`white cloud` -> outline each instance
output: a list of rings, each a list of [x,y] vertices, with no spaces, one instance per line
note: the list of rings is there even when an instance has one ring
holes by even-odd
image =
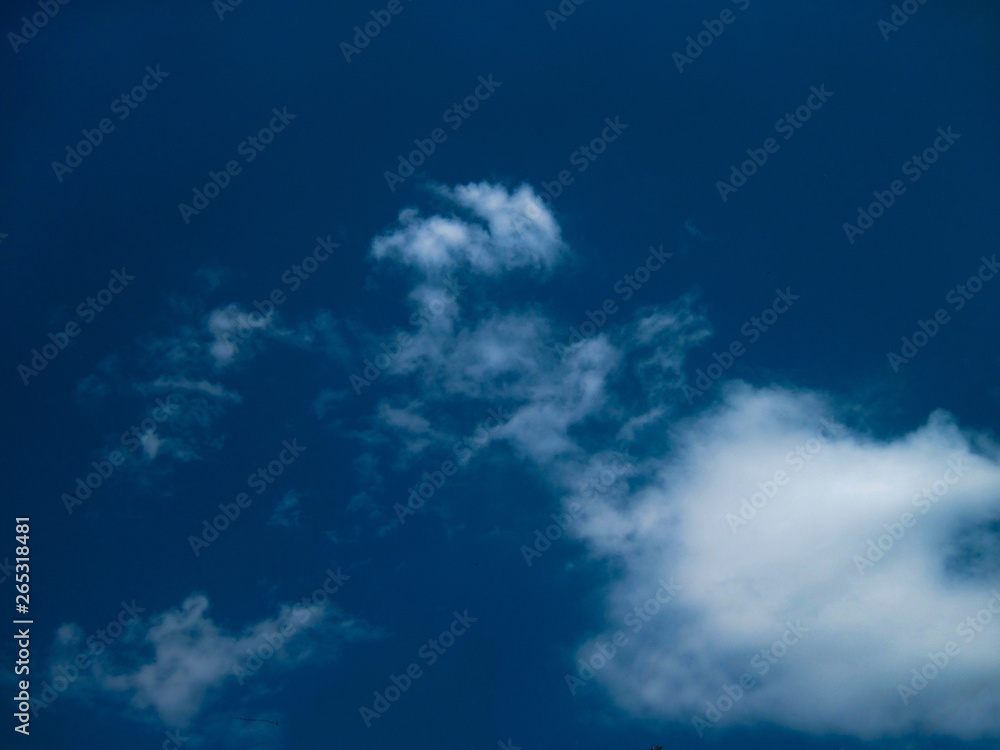
[[[228,633],[208,616],[209,601],[204,595],[191,595],[177,608],[166,611],[132,627],[128,637],[121,638],[108,653],[114,655],[114,662],[108,657],[94,665],[92,676],[85,674],[79,682],[100,693],[118,695],[142,712],[151,710],[165,724],[186,727],[229,679],[235,679],[234,666],[246,667],[247,650],[255,651],[271,637],[276,638],[282,627],[287,635],[268,662],[266,669],[288,668],[307,658],[330,658],[344,642],[372,636],[366,626],[343,616],[329,602],[283,605],[275,616],[247,626],[239,633]],[[52,659],[56,663],[82,650],[82,630],[74,625],[60,627]]]
[[[671,413],[663,403],[679,393],[683,382],[682,365],[685,353],[708,336],[710,330],[687,296],[668,306],[651,306],[585,340],[558,348],[554,322],[535,309],[507,310],[460,303],[456,293],[442,282],[443,274],[464,263],[480,273],[497,274],[523,267],[548,270],[566,256],[557,223],[528,185],[511,192],[500,186],[481,183],[437,190],[454,204],[474,214],[484,225],[438,215],[424,219],[412,208],[400,213],[400,226],[372,242],[372,256],[422,268],[428,278],[416,285],[408,296],[417,309],[418,328],[390,359],[388,374],[414,378],[418,391],[415,400],[430,404],[464,399],[508,406],[515,414],[497,434],[543,463],[579,450],[569,431],[609,406],[609,390],[626,371],[646,387],[647,396],[658,403],[645,407],[647,418],[627,426],[623,435],[633,435],[642,426]],[[380,422],[392,426],[383,403],[379,408]]]
[[[554,354],[546,346],[549,329],[548,321],[532,313],[508,313],[480,321],[474,328],[459,327],[460,323],[449,320],[438,325],[429,324],[416,334],[394,363],[392,371],[398,374],[419,373],[427,384],[451,394],[460,394],[476,398],[518,397],[526,395],[525,379],[548,366],[554,366]]]
[[[273,310],[266,315],[234,302],[210,311],[196,323],[179,326],[176,335],[147,340],[146,346],[164,370],[186,373],[184,377],[174,377],[194,384],[207,365],[211,365],[214,374],[255,358],[262,350],[266,341],[275,341],[301,348],[318,348],[333,357],[342,359],[348,357],[348,350],[342,336],[339,323],[328,310],[320,310],[310,319],[302,321],[294,328],[283,327],[279,322],[279,314]],[[180,305],[183,313],[190,315],[197,313],[188,306]]]
[[[212,340],[207,345],[208,352],[216,367],[220,369],[231,366],[242,352],[244,356],[251,350],[253,340],[259,336],[276,336],[283,332],[274,324],[273,313],[265,316],[255,311],[246,311],[236,304],[231,304],[223,308],[216,309],[209,314],[206,323],[206,329]]]
[[[323,388],[317,395],[312,405],[312,410],[317,419],[322,419],[331,411],[335,408],[335,405],[342,401],[349,395],[349,391],[343,389]]]
[[[177,390],[194,391],[225,401],[240,403],[243,398],[237,393],[225,388],[221,385],[204,380],[197,381],[181,377],[167,377],[161,376],[152,384],[154,388],[169,391]]]
[[[157,436],[155,429],[151,428],[143,433],[139,439],[145,455],[151,460],[155,458],[161,447],[164,441]]]
[[[691,310],[691,300],[683,298],[671,306],[641,309],[636,318],[569,346],[555,347],[553,322],[536,312],[496,312],[474,324],[466,324],[458,313],[438,325],[426,325],[401,352],[389,370],[396,375],[418,374],[422,381],[421,398],[429,400],[462,397],[496,404],[501,402],[517,406],[517,413],[499,433],[542,462],[575,449],[575,442],[569,436],[570,428],[597,414],[614,399],[608,397],[625,371],[634,373],[644,387],[643,397],[653,401],[646,418],[647,422],[667,415],[684,382],[682,366],[686,352],[709,335],[704,319]],[[642,422],[632,422],[623,434],[633,434]]]
[[[472,211],[476,216],[486,220],[491,238],[502,257],[501,264],[504,269],[527,267],[538,269],[548,269],[559,261],[563,246],[560,229],[552,214],[530,186],[522,185],[511,193],[501,186],[481,182],[441,191],[458,204]]]
[[[387,427],[395,429],[401,432],[419,435],[424,435],[431,432],[430,422],[423,416],[418,413],[422,406],[421,402],[411,402],[402,407],[396,407],[385,401],[381,401],[378,406],[377,419]]]
[[[581,422],[605,404],[608,375],[619,365],[620,353],[603,337],[596,337],[575,346],[564,360],[545,377],[537,378],[531,386],[529,399],[498,432],[540,462],[548,462],[558,455],[575,450],[576,446],[569,436],[569,427]]]
[[[300,523],[300,513],[299,506],[301,495],[289,489],[283,496],[272,512],[268,520],[268,525],[289,528],[299,527]]]
[[[459,209],[465,209],[471,220],[456,216],[448,217],[437,215],[425,219],[413,207],[401,211],[398,217],[398,228],[373,240],[371,250],[376,259],[393,258],[407,265],[416,266],[431,278],[465,264],[478,273],[493,275],[520,268],[547,271],[560,260],[564,248],[558,225],[550,212],[530,187],[524,184],[512,192],[503,187],[484,183],[470,184],[452,189],[442,188],[437,192]]]
[[[935,414],[923,428],[891,441],[878,441],[845,429],[831,439],[820,419],[831,419],[830,407],[815,395],[735,387],[721,408],[677,429],[669,457],[643,464],[647,485],[629,494],[623,485],[590,503],[580,533],[597,556],[619,559],[627,572],[609,596],[609,620],[621,624],[623,615],[654,593],[661,578],[674,577],[683,587],[674,612],[634,635],[600,674],[621,705],[635,712],[688,721],[749,671],[758,681],[720,722],[720,726],[765,721],[815,733],[838,732],[871,737],[918,729],[966,737],[1000,733],[1000,616],[967,644],[958,626],[983,608],[1000,581],[953,558],[953,541],[967,529],[983,529],[1000,514],[1000,466],[972,450],[969,439],[943,414]],[[897,689],[952,639],[962,650],[928,687],[904,704]],[[780,638],[788,621],[799,621],[809,630],[763,677],[750,663],[754,656]],[[909,512],[916,521],[872,567],[857,564],[870,540],[876,540]],[[926,513],[915,497],[925,488],[957,478],[947,461],[968,469]],[[774,496],[757,495],[746,524],[738,522],[742,500],[760,489]],[[779,470],[788,480],[772,487]]]
[[[616,436],[616,439],[629,442],[633,441],[642,430],[657,423],[668,414],[668,410],[664,407],[656,407],[644,413],[631,418],[623,425]]]

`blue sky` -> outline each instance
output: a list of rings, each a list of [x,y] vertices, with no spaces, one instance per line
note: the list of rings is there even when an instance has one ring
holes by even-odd
[[[15,517],[30,517],[30,674],[14,675],[17,646],[2,646],[4,690],[30,679],[30,743],[39,748],[387,746],[505,748],[581,747],[985,747],[999,734],[1000,611],[997,290],[991,207],[997,199],[997,7],[977,0],[810,4],[748,0],[662,4],[630,2],[335,3],[17,3],[3,9],[0,241],[7,360],[4,596],[15,597]]]

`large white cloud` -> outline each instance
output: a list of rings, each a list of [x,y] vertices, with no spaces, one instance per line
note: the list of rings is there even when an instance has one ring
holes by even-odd
[[[995,535],[984,530],[1000,515],[1000,468],[992,457],[982,455],[945,415],[937,412],[923,428],[893,440],[879,441],[837,425],[831,407],[812,394],[733,387],[719,409],[677,428],[669,457],[642,464],[648,484],[630,494],[626,486],[586,502],[586,517],[578,531],[598,556],[618,559],[628,572],[611,592],[609,627],[650,597],[662,580],[672,576],[682,588],[670,612],[633,635],[599,674],[621,705],[636,712],[687,721],[696,716],[717,727],[765,721],[815,733],[836,732],[870,737],[924,730],[966,737],[1000,733],[1000,597],[995,569],[975,563],[977,540],[994,537],[985,554],[996,554]],[[923,689],[912,673],[940,654],[951,640],[959,650]],[[756,680],[730,710],[713,713],[721,696],[739,693],[739,678],[748,672]],[[988,624],[962,628],[963,621],[978,614]],[[784,636],[785,644],[753,661]],[[806,632],[788,636],[788,622]],[[990,604],[998,613],[980,614]],[[589,659],[592,644],[579,653]]]

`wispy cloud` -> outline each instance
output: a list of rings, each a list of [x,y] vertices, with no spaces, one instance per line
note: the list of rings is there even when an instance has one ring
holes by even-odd
[[[288,528],[298,527],[300,524],[300,513],[299,506],[301,495],[289,489],[285,494],[273,510],[268,520],[268,524],[272,526]]]
[[[238,668],[246,659],[246,654],[281,636],[281,643],[270,660],[268,669],[289,669],[309,658],[333,659],[344,643],[376,636],[375,632],[362,623],[343,615],[326,599],[317,604],[308,599],[300,603],[282,605],[274,616],[246,626],[238,632],[228,632],[208,616],[209,601],[204,595],[192,594],[178,607],[163,612],[133,626],[128,638],[123,638],[98,661],[92,672],[80,681],[83,698],[103,702],[109,696],[121,698],[143,715],[156,719],[168,725],[186,727],[210,701],[219,696],[220,689],[238,675]],[[52,657],[53,664],[80,652],[82,631],[75,625],[62,626]],[[292,629],[298,634],[293,639],[285,637]]]
[[[843,406],[808,392],[730,383],[719,388],[718,402],[694,417],[681,404],[689,351],[707,341],[711,330],[690,296],[643,310],[566,347],[551,346],[558,324],[535,306],[528,310],[457,304],[417,334],[387,373],[399,389],[431,408],[458,408],[492,399],[513,415],[496,435],[541,469],[565,504],[584,508],[568,532],[585,542],[591,555],[623,571],[608,593],[609,618],[618,621],[672,576],[682,588],[656,626],[633,633],[634,645],[601,670],[600,677],[626,711],[688,722],[740,678],[755,655],[763,653],[799,621],[810,632],[758,682],[724,718],[731,725],[767,722],[814,733],[841,732],[868,738],[920,729],[969,738],[1000,732],[1000,688],[990,688],[1000,671],[1000,625],[978,632],[967,653],[934,682],[932,701],[902,703],[897,687],[950,639],[961,639],[960,625],[985,607],[996,582],[982,558],[995,552],[1000,474],[995,449],[962,431],[946,415],[936,412],[922,429],[891,439],[873,440],[860,425],[820,441],[816,431]],[[509,192],[480,185],[443,193],[488,220],[489,230],[458,218],[403,212],[398,229],[372,243],[375,257],[421,268],[428,276],[462,264],[491,275],[526,267],[550,268],[563,254],[557,229],[541,231],[526,254],[510,253],[501,224],[511,209]],[[923,487],[933,486],[951,458],[970,470],[936,511],[935,521],[913,528],[875,569],[860,578],[852,559],[873,538],[892,533]],[[581,494],[607,446],[618,439],[641,451],[631,474],[594,497]],[[735,535],[727,517],[753,496],[755,521]],[[411,294],[434,294],[434,287],[422,280]]]

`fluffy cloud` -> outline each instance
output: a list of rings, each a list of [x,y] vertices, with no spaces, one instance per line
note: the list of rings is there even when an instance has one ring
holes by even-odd
[[[597,556],[617,559],[628,572],[609,594],[610,630],[655,593],[661,580],[673,577],[682,588],[670,611],[639,630],[599,674],[622,706],[636,712],[685,721],[718,717],[709,708],[748,672],[756,682],[718,722],[721,727],[765,721],[815,733],[836,732],[872,737],[921,730],[967,737],[1000,733],[1000,613],[987,626],[962,624],[991,604],[1000,611],[996,568],[981,563],[982,555],[995,555],[1000,471],[995,459],[982,454],[944,414],[934,414],[924,427],[893,440],[879,441],[835,424],[830,404],[811,394],[733,387],[721,407],[677,429],[669,457],[644,461],[642,488],[630,492],[626,483],[589,502],[579,533]],[[914,690],[912,669],[920,670],[951,641],[960,649],[922,691]],[[788,622],[804,631],[799,638],[787,635]],[[578,654],[589,659],[592,642]],[[965,552],[956,554],[957,541],[964,540]]]
[[[469,218],[439,216],[421,217],[416,209],[408,208],[399,213],[397,228],[373,240],[371,251],[376,259],[390,258],[422,270],[429,278],[464,265],[479,273],[493,275],[519,268],[550,270],[559,260],[564,249],[559,227],[549,211],[530,187],[524,185],[511,192],[501,186],[479,183],[450,189],[442,188],[437,192],[456,209],[464,209]]]

